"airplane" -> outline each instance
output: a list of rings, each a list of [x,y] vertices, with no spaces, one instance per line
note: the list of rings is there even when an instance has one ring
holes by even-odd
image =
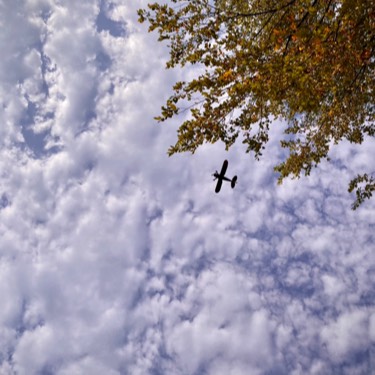
[[[226,159],[223,163],[222,168],[220,174],[216,171],[215,172],[213,175],[214,177],[214,182],[217,178],[218,180],[215,190],[216,193],[219,193],[220,190],[222,185],[223,180],[231,182],[231,185],[232,189],[234,188],[237,181],[237,176],[235,176],[231,179],[225,177],[225,173],[227,169],[228,165],[228,161]]]

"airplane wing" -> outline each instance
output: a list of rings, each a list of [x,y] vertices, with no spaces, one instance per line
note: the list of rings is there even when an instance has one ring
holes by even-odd
[[[224,177],[228,166],[228,161],[226,160],[224,160],[220,174],[220,175],[219,179]],[[220,191],[220,188],[219,189]]]
[[[222,185],[222,181],[223,181],[219,176],[218,180],[215,190],[215,191],[217,194],[220,190]]]

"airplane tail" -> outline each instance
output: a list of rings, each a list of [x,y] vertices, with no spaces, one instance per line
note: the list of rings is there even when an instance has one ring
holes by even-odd
[[[233,189],[235,186],[237,182],[237,176],[234,176],[231,181],[231,188]]]

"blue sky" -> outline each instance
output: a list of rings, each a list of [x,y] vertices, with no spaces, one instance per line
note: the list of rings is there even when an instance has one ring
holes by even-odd
[[[136,11],[148,1],[5,0],[0,3],[0,51],[0,124],[0,375],[53,374],[212,375],[366,374],[375,373],[375,262],[374,247],[375,201],[368,201],[354,213],[349,207],[355,198],[347,193],[347,184],[358,173],[368,171],[374,160],[374,140],[368,139],[359,147],[344,142],[331,150],[332,163],[324,162],[308,177],[278,185],[272,167],[282,160],[283,152],[279,146],[284,124],[273,122],[270,141],[260,163],[255,161],[239,143],[226,153],[222,144],[205,145],[193,155],[185,154],[167,158],[166,151],[175,140],[181,117],[161,126],[153,121],[176,80],[194,76],[195,69],[165,71],[168,48],[157,42],[157,35],[147,34],[147,25],[138,25]],[[224,158],[229,160],[228,175],[238,174],[238,184],[234,190],[225,185],[218,196],[210,173],[220,168]]]

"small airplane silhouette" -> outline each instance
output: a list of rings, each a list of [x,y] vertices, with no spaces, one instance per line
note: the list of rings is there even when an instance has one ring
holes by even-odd
[[[220,174],[216,171],[215,172],[213,175],[214,177],[214,182],[217,178],[218,180],[218,181],[216,185],[215,191],[217,194],[220,190],[222,185],[223,180],[231,182],[231,187],[234,188],[237,181],[237,176],[235,176],[231,179],[225,177],[225,174],[228,166],[228,162],[226,159],[223,163],[222,168]]]

